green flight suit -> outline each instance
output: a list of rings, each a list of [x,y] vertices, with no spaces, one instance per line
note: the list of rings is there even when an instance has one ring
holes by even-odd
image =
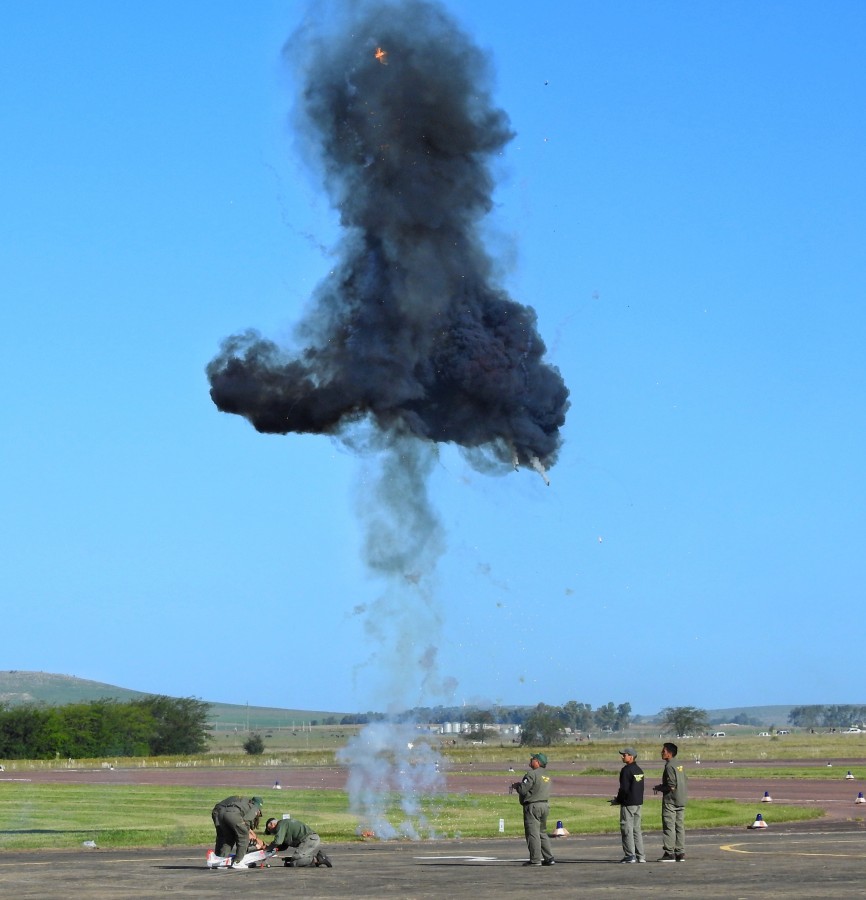
[[[682,763],[678,766],[674,758],[665,761],[662,782],[662,813],[663,853],[681,856],[685,854],[684,837],[684,812],[687,801],[687,780]]]
[[[251,799],[238,796],[232,796],[218,803],[212,810],[212,820],[216,830],[214,853],[219,856],[226,857],[234,854],[239,861],[246,855],[249,845],[249,832],[254,829],[261,814],[261,806]]]
[[[553,859],[553,853],[547,829],[547,821],[552,782],[543,767],[529,769],[516,788],[523,809],[524,831],[529,853],[529,862],[535,866]]]
[[[315,858],[321,843],[320,836],[303,822],[295,819],[280,819],[272,836],[272,840],[267,849],[274,848],[280,850],[285,850],[291,847],[295,848],[294,853],[287,858],[291,860],[294,867],[307,867],[315,864]]]

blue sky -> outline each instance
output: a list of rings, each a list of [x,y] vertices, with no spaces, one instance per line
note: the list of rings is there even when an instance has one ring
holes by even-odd
[[[674,704],[708,707],[862,701],[859,622],[864,599],[866,352],[866,122],[866,7],[858,3],[477,2],[444,4],[493,61],[496,99],[517,134],[497,163],[496,207],[485,223],[485,244],[510,295],[537,310],[540,331],[572,394],[562,451],[548,487],[532,471],[485,477],[444,446],[428,482],[446,546],[421,623],[438,649],[438,669],[457,689],[426,702],[506,703],[629,702],[641,714]],[[0,270],[0,372],[4,387],[0,586],[5,616],[3,668],[65,673],[141,690],[227,702],[352,711],[384,708],[391,699],[370,625],[382,588],[362,566],[359,510],[371,462],[329,437],[260,435],[241,419],[215,410],[203,370],[225,336],[251,326],[277,341],[286,339],[331,265],[340,229],[318,177],[304,165],[289,115],[297,89],[280,53],[304,13],[299,2],[65,5],[18,0],[2,11]]]

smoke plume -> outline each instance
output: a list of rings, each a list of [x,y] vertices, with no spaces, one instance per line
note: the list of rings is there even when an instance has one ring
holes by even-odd
[[[365,526],[363,551],[369,572],[385,584],[377,601],[364,609],[366,635],[376,649],[366,664],[382,681],[381,692],[390,713],[422,705],[427,697],[452,697],[456,682],[438,675],[437,648],[442,627],[432,577],[445,545],[441,525],[426,491],[439,443],[455,443],[477,469],[530,466],[543,475],[556,462],[569,396],[558,370],[547,363],[534,311],[510,298],[496,280],[477,228],[492,205],[493,181],[490,164],[513,136],[507,115],[492,103],[489,62],[439,5],[425,0],[340,3],[338,12],[321,10],[288,41],[285,54],[301,81],[298,130],[320,171],[344,230],[336,266],[316,290],[289,349],[250,331],[229,337],[207,368],[213,401],[220,410],[246,417],[259,432],[334,434],[378,466],[358,503]],[[341,752],[350,769],[350,801],[362,824],[381,837],[429,835],[421,802],[444,788],[433,749],[410,724],[391,720],[366,729]],[[402,821],[393,826],[388,817],[393,809]]]
[[[287,43],[286,54],[303,81],[299,119],[345,231],[337,266],[315,291],[310,309],[296,329],[298,348],[292,351],[249,331],[229,337],[207,369],[213,400],[220,410],[245,416],[259,432],[340,434],[369,418],[381,432],[483,450],[485,461],[547,469],[555,462],[569,394],[557,369],[544,362],[545,349],[532,309],[511,299],[492,279],[492,266],[476,228],[492,205],[493,183],[489,162],[513,137],[507,115],[491,102],[489,62],[438,5],[421,0],[354,4],[341,16],[329,17],[330,26],[305,26]],[[478,453],[466,457],[478,465]]]

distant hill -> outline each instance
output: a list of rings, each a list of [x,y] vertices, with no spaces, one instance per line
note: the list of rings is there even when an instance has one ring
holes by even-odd
[[[69,676],[39,672],[29,672],[13,670],[0,672],[0,703],[12,706],[27,704],[63,705],[80,702],[87,702],[102,699],[111,699],[125,701],[140,699],[149,695],[145,693]]]
[[[12,670],[0,672],[0,705],[13,706],[29,704],[56,706],[107,699],[124,702],[143,698],[152,694],[66,675]],[[339,718],[347,713],[342,712],[289,709],[218,703],[212,702],[210,719],[218,730],[293,726],[334,717]]]
[[[32,703],[52,706],[106,699],[129,701],[146,697],[148,693],[66,675],[12,670],[0,672],[0,704],[12,706]],[[345,716],[345,712],[306,710],[227,704],[211,702],[211,721],[217,730],[240,730],[288,727]],[[770,705],[766,706],[742,706],[706,710],[711,724],[727,724],[737,720],[743,712],[751,721],[760,725],[782,727],[788,723],[788,715],[795,705]],[[653,716],[641,716],[651,720]]]

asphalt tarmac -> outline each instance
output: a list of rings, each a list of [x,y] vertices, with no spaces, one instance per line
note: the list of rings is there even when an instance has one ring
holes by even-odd
[[[548,868],[523,867],[527,852],[521,839],[328,844],[324,848],[333,861],[332,869],[292,869],[281,866],[240,871],[206,869],[204,848],[116,851],[88,850],[5,852],[0,856],[0,897],[45,898],[75,897],[84,900],[126,900],[172,896],[203,898],[273,895],[340,900],[375,898],[470,900],[538,900],[539,896],[670,898],[753,900],[768,898],[828,898],[866,897],[866,828],[862,822],[812,823],[754,831],[745,828],[687,832],[687,859],[681,863],[657,863],[660,850],[658,833],[644,835],[649,863],[620,865],[619,835],[566,837],[554,840],[557,865]]]

